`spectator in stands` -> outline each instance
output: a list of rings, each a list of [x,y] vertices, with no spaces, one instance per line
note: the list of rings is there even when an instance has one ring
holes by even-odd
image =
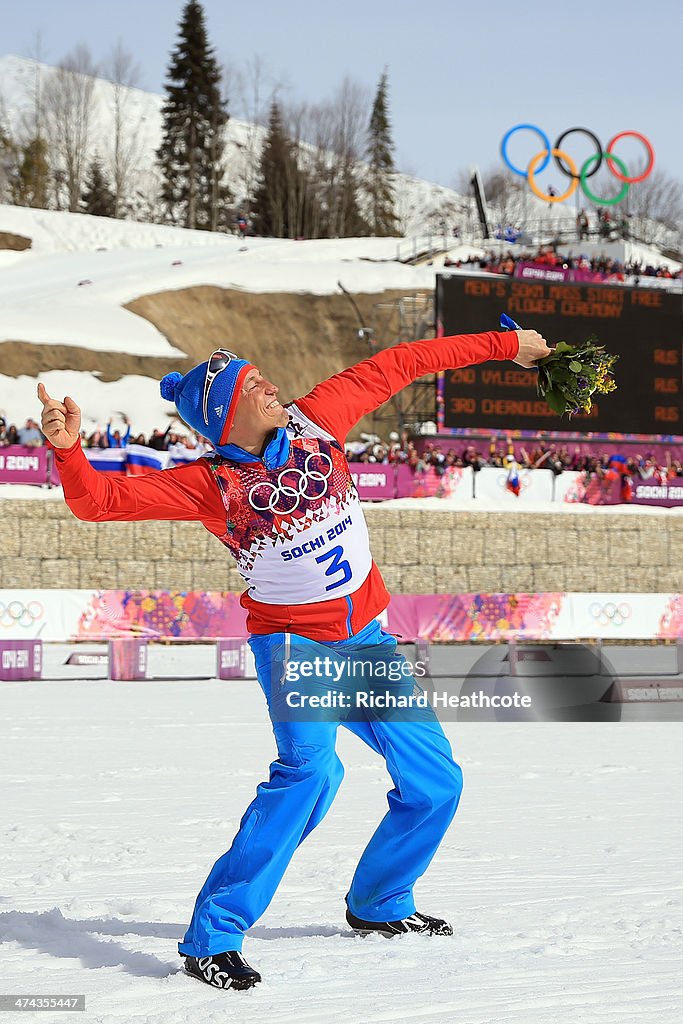
[[[27,419],[25,426],[20,428],[17,435],[18,439],[17,443],[21,445],[30,446],[41,446],[44,442],[44,437],[35,420],[31,419]]]
[[[129,442],[131,431],[130,423],[126,414],[123,414],[123,421],[127,428],[126,433],[122,436],[118,430],[112,432],[111,427],[114,418],[109,418],[106,432],[107,446],[110,448],[124,448]]]
[[[160,451],[165,450],[168,445],[168,437],[171,426],[170,421],[165,432],[161,432],[161,430],[157,428],[154,429],[148,441],[148,447]]]
[[[106,437],[102,430],[98,428],[87,438],[86,445],[87,448],[106,448]]]
[[[471,467],[474,472],[478,472],[486,463],[486,461],[479,451],[478,452],[474,446],[470,445],[465,450],[462,457],[462,464],[466,467]]]
[[[587,239],[589,236],[589,226],[588,217],[584,208],[581,208],[576,218],[577,232],[577,236],[579,240]]]
[[[15,445],[19,444],[18,431],[15,424],[10,424],[7,428],[4,438],[0,442],[3,446]]]

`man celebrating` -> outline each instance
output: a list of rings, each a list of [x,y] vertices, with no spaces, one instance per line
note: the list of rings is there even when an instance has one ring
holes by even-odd
[[[241,955],[244,934],[267,908],[297,846],[324,817],[340,784],[344,769],[335,752],[336,729],[342,723],[384,758],[395,786],[388,795],[389,809],[363,853],[346,896],[348,923],[359,933],[452,935],[449,923],[416,911],[412,887],[429,865],[457,809],[463,777],[436,717],[401,723],[364,714],[303,721],[279,716],[270,683],[283,679],[291,644],[317,646],[351,660],[369,646],[393,654],[397,643],[376,620],[390,598],[370,553],[367,527],[344,453],[344,441],[358,420],[422,375],[492,360],[511,359],[527,369],[551,351],[535,330],[447,337],[399,344],[329,378],[286,407],[278,402],[278,389],[247,361],[222,348],[185,375],[170,373],[161,382],[162,397],[174,401],[182,419],[212,442],[215,449],[191,464],[129,478],[112,478],[91,468],[79,445],[80,411],[73,399],[53,400],[39,383],[43,432],[54,449],[66,502],[77,518],[87,521],[196,520],[216,536],[235,559],[248,588],[242,596],[259,682],[268,701],[278,756],[243,817],[230,849],[217,860],[198,896],[190,925],[179,947],[187,972],[217,988],[249,988],[262,979]]]

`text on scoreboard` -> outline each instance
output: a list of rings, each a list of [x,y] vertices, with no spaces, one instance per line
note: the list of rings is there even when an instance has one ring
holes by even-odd
[[[682,316],[681,295],[659,289],[571,283],[543,282],[444,274],[437,277],[437,317],[444,336],[498,330],[499,316],[505,311],[524,328],[538,330],[551,346],[562,340],[578,345],[594,334],[607,351],[620,357],[614,369],[618,390],[606,396],[596,395],[590,414],[559,418],[536,392],[536,371],[497,361],[444,373],[444,427],[482,427],[539,430],[579,429],[598,432],[683,434],[681,338]]]

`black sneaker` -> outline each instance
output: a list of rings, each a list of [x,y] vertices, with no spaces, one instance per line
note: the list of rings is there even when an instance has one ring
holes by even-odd
[[[372,922],[363,920],[354,916],[347,907],[346,914],[346,919],[349,925],[359,934],[378,933],[388,937],[411,932],[433,935],[449,936],[453,934],[453,928],[448,922],[416,912],[405,919],[381,922]]]
[[[185,970],[192,976],[216,988],[242,990],[251,988],[262,980],[260,974],[250,966],[239,951],[226,951],[215,955],[197,958],[185,954]]]

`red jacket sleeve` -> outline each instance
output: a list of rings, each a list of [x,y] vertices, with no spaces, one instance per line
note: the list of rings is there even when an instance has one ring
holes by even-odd
[[[427,374],[495,360],[515,359],[519,349],[517,333],[513,331],[452,336],[402,343],[382,351],[315,386],[311,392],[294,402],[306,417],[321,426],[343,443],[352,427],[365,415],[381,405],[413,381]]]
[[[135,477],[113,476],[96,470],[90,465],[78,440],[70,449],[59,449],[52,446],[67,505],[77,518],[88,522],[162,520],[201,521],[210,532],[220,536],[226,531],[226,512],[210,467],[204,459],[166,470],[155,470]]]

